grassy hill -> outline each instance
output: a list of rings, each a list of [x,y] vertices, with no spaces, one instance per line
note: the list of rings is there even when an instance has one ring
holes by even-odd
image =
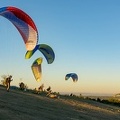
[[[47,97],[42,95],[34,94],[30,92],[24,92],[17,90],[10,90],[10,92],[7,92],[5,88],[1,86],[0,87],[0,120],[109,120],[120,120],[120,107],[114,106],[109,105],[86,99],[81,98],[77,99],[73,98],[75,97],[65,96],[60,96],[60,98],[59,99],[55,99]]]

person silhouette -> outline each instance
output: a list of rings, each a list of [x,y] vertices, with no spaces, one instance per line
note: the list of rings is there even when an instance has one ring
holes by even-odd
[[[9,93],[10,85],[10,84],[13,79],[12,80],[12,75],[11,75],[7,77],[6,80],[6,89]]]

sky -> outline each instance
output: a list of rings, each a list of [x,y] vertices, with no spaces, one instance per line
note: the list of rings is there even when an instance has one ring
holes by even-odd
[[[43,84],[45,85],[45,89],[51,85],[52,90],[57,92],[82,93],[90,93],[115,94],[120,92],[120,1],[118,0],[60,0],[37,0],[33,1],[17,0],[0,0],[0,7],[11,6],[17,7],[25,12],[32,18],[36,25],[38,30],[39,36],[38,44],[46,44],[52,47],[55,53],[55,59],[52,64],[48,64],[44,56],[38,50],[31,58],[27,60],[25,58],[26,49],[22,38],[16,28],[6,18],[0,17],[0,37],[1,41],[0,48],[0,76],[9,74],[13,75],[13,80],[10,84],[18,86],[21,81],[28,85],[28,88],[34,89],[36,86],[36,88]],[[42,70],[42,80],[39,82],[36,81],[31,70],[31,66],[34,60],[39,57],[43,57]],[[77,74],[79,79],[75,84],[71,78],[65,82],[65,74],[73,72]]]

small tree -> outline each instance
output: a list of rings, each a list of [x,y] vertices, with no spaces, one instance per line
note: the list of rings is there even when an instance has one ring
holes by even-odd
[[[44,84],[42,84],[38,89],[38,91],[43,92]]]
[[[2,75],[1,78],[2,76],[1,84],[4,86],[6,86],[6,81],[7,75]]]
[[[20,85],[19,86],[21,90],[25,90],[28,89],[27,83],[26,85],[22,82],[18,84]]]
[[[21,90],[24,90],[25,89],[25,85],[22,81],[20,84],[19,82],[19,86]]]

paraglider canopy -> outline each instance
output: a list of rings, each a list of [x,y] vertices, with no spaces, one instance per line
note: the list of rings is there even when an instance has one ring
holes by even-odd
[[[30,16],[23,11],[15,7],[9,6],[8,7],[4,7],[0,8],[0,15],[4,17],[10,21],[17,29],[21,35],[23,39],[26,46],[26,49],[29,50],[33,50],[35,47],[38,41],[38,33],[37,28],[34,22]]]
[[[36,81],[40,81],[41,80],[42,72],[41,64],[43,60],[41,57],[39,58],[37,58],[33,63],[31,67],[33,74],[36,80]]]
[[[40,44],[36,45],[36,46],[33,50],[29,51],[26,52],[25,57],[27,59],[31,58],[34,53],[38,50],[43,54],[46,59],[48,64],[54,63],[53,62],[55,58],[55,54],[53,50],[49,45],[45,44]]]
[[[66,74],[65,79],[66,80],[67,80],[71,77],[73,81],[73,82],[77,82],[78,80],[78,75],[75,73],[68,73],[70,74]]]

